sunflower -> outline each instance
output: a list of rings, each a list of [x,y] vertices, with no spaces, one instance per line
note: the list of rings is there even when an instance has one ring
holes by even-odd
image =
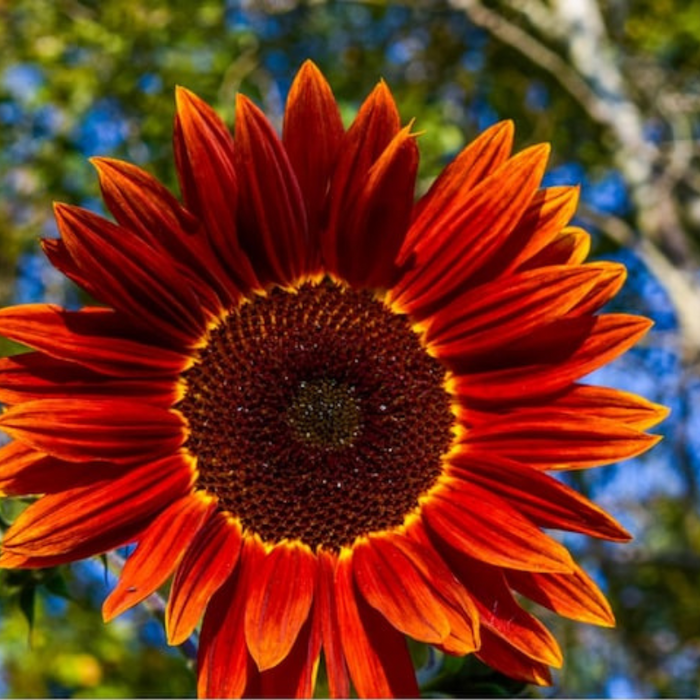
[[[419,153],[411,126],[403,127],[387,85],[376,86],[346,131],[330,88],[314,64],[305,63],[290,89],[281,140],[258,108],[241,95],[236,102],[235,139],[210,107],[185,89],[178,89],[174,147],[183,203],[143,170],[119,160],[94,159],[111,222],[77,206],[56,205],[60,238],[42,242],[49,261],[100,303],[74,312],[48,304],[20,305],[0,311],[0,333],[34,350],[2,360],[0,371],[1,428],[15,440],[1,449],[0,487],[9,495],[40,494],[5,533],[0,564],[8,569],[53,566],[137,543],[103,609],[107,621],[137,604],[172,579],[166,611],[167,640],[180,645],[199,625],[198,688],[200,696],[311,695],[322,650],[331,695],[410,696],[418,693],[407,637],[455,655],[471,654],[516,679],[544,684],[563,659],[553,635],[519,604],[523,597],[573,619],[611,626],[613,613],[598,588],[547,530],[566,530],[614,541],[630,538],[617,521],[547,472],[592,467],[638,455],[658,440],[643,431],[665,417],[663,408],[630,394],[578,382],[634,344],[651,325],[643,317],[595,313],[618,292],[626,273],[618,263],[586,263],[588,234],[568,224],[577,206],[576,188],[539,188],[549,149],[541,144],[511,156],[512,123],[496,124],[463,150],[416,203],[413,197]]]

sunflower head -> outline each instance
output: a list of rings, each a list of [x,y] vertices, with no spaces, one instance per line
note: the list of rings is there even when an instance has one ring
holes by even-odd
[[[548,530],[566,530],[620,542],[629,536],[611,516],[549,474],[553,471],[594,467],[640,454],[658,440],[644,431],[665,417],[665,410],[637,396],[579,381],[632,346],[651,325],[644,318],[598,312],[621,288],[625,269],[614,263],[586,263],[589,236],[569,223],[578,202],[575,187],[540,188],[549,148],[537,145],[512,156],[513,124],[498,123],[469,144],[416,202],[414,193],[419,150],[411,126],[403,127],[388,86],[380,82],[346,130],[329,87],[314,64],[305,63],[291,86],[281,139],[258,108],[243,96],[237,99],[234,137],[211,108],[186,89],[178,89],[174,140],[181,201],[142,169],[114,159],[94,159],[111,221],[69,204],[55,207],[61,238],[43,241],[50,261],[98,302],[75,312],[44,303],[0,310],[0,332],[34,350],[0,361],[0,426],[15,440],[1,450],[0,487],[8,495],[42,494],[5,533],[0,564],[6,567],[42,567],[77,560],[129,543],[137,543],[103,609],[107,620],[140,602],[173,576],[166,613],[168,640],[182,643],[200,623],[198,679],[200,696],[312,695],[322,651],[332,696],[348,696],[351,682],[359,696],[415,695],[418,690],[405,639],[409,637],[455,655],[472,654],[516,679],[545,684],[562,660],[555,638],[520,603],[516,593],[566,616],[603,625],[613,624],[611,609],[596,586]]]

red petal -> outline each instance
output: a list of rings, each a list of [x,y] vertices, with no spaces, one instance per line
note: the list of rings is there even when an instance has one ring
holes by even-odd
[[[245,293],[260,285],[252,266],[239,244],[237,234],[237,210],[239,199],[238,183],[234,165],[233,141],[227,128],[212,108],[186,89],[179,86],[176,90],[177,113],[174,132],[174,146],[179,179],[186,205],[205,225],[213,249],[217,251],[222,265],[232,276],[236,287]]]
[[[418,151],[414,137],[410,132],[410,127],[406,127],[397,134],[368,172],[364,186],[353,200],[348,202],[348,209],[342,220],[337,222],[338,250],[338,273],[354,287],[388,287],[396,275],[397,269],[394,263],[408,228],[413,207],[414,188],[418,162]]]
[[[482,645],[476,655],[479,659],[489,666],[514,679],[527,683],[531,683],[539,685],[551,685],[552,681],[550,671],[546,665],[530,658],[519,651],[502,638],[492,632],[488,628],[483,630]]]
[[[123,542],[120,538],[124,529],[136,525],[142,527],[145,520],[185,494],[191,486],[194,473],[186,458],[178,454],[125,471],[114,465],[94,464],[98,483],[46,496],[28,507],[14,522],[5,535],[3,546],[4,551],[31,557],[46,557],[59,556],[74,550],[85,552],[88,548],[91,554],[105,551]]]
[[[169,645],[181,644],[191,635],[212,596],[231,575],[238,560],[242,540],[239,524],[221,513],[216,513],[196,535],[177,570],[171,589],[166,610],[166,631]]]
[[[14,406],[0,416],[0,428],[38,450],[62,459],[80,462],[99,460],[118,462],[144,461],[175,452],[183,443],[186,437],[183,419],[179,413],[147,404],[124,400],[109,400],[89,402],[78,399],[47,399],[38,401],[31,401]]]
[[[469,431],[468,440],[469,450],[485,453],[492,452],[538,469],[574,469],[587,468],[615,462],[635,456],[647,450],[660,440],[660,436],[644,434],[617,421],[544,408],[539,410],[531,410],[522,415],[517,411],[474,427]]]
[[[72,362],[57,359],[38,352],[31,352],[0,359],[0,400],[7,405],[48,398],[79,398],[83,400],[110,398],[129,400],[135,399],[166,408],[181,399],[182,387],[173,379],[126,379],[109,377]]]
[[[120,225],[135,232],[152,247],[160,252],[166,252],[177,260],[180,271],[190,276],[201,290],[203,280],[218,291],[224,308],[232,306],[239,293],[233,282],[221,266],[217,256],[203,237],[200,222],[177,202],[174,196],[150,174],[129,163],[109,158],[94,158],[90,160],[98,171],[103,198],[109,209]]]
[[[343,219],[349,212],[348,208],[365,185],[369,171],[372,166],[400,130],[400,117],[391,93],[385,83],[381,82],[377,86],[362,104],[351,126],[342,140],[337,164],[333,174],[330,192],[328,228],[322,239],[323,256],[326,267],[330,272],[338,273],[338,243],[339,227]]]
[[[312,605],[317,566],[315,557],[307,547],[295,541],[276,545],[267,556],[259,569],[246,606],[245,621],[245,634],[249,650],[261,671],[272,668],[286,658],[294,644],[301,628],[308,616]]]
[[[318,569],[317,588],[314,600],[314,611],[320,620],[322,639],[330,698],[345,698],[350,696],[350,687],[347,667],[341,644],[341,634],[336,606],[336,595],[334,579],[337,565],[337,556],[320,548],[317,554],[318,562]]]
[[[554,239],[551,243],[528,259],[523,260],[518,269],[522,271],[550,265],[571,264],[580,264],[587,258],[590,251],[590,235],[585,231],[577,227],[568,227],[562,230],[561,235]]]
[[[204,306],[200,300],[212,294],[209,289],[200,284],[195,295],[192,282],[179,273],[168,255],[161,254],[129,232],[86,210],[57,203],[55,214],[67,250],[80,274],[77,282],[96,298],[124,313],[137,322],[154,329],[186,348],[199,343],[215,313],[212,308],[217,303],[210,299]],[[64,273],[73,278],[72,270],[64,269]]]
[[[267,118],[255,105],[242,95],[237,95],[234,158],[240,176],[239,221],[239,235],[241,244],[254,264],[261,282],[273,282],[284,285],[293,283],[311,270],[310,258],[317,257],[317,252],[309,256],[308,243],[308,227],[301,192],[284,149]]]
[[[0,494],[13,496],[22,495],[55,493],[94,483],[105,476],[91,463],[84,464],[68,463],[38,452],[18,441],[14,441],[0,449]]]
[[[426,338],[432,350],[440,357],[457,357],[461,358],[489,353],[536,332],[552,322],[564,316],[595,287],[608,284],[609,278],[624,275],[624,268],[620,265],[603,263],[594,265],[549,267],[517,275],[479,286],[460,296],[426,321],[428,325]]]
[[[434,235],[434,225],[446,209],[453,206],[454,202],[464,198],[479,182],[489,176],[509,157],[512,147],[514,128],[512,121],[504,121],[490,127],[469,144],[462,151],[442,172],[425,195],[416,204],[413,223],[407,236],[401,252],[400,263],[404,264],[414,247],[425,238]]]
[[[336,598],[338,609],[338,616],[343,648],[349,672],[356,690],[359,696],[380,698],[395,697],[418,697],[419,693],[411,659],[403,635],[390,625],[382,615],[369,606],[356,588],[352,574],[353,564],[350,552],[346,549],[340,556],[336,573]]]
[[[452,479],[426,499],[422,506],[422,513],[430,531],[455,548],[477,559],[493,565],[522,570],[570,572],[574,564],[565,548],[540,531],[536,526],[503,500],[479,487]]]
[[[302,627],[295,643],[290,652],[280,664],[260,674],[259,693],[254,691],[255,686],[246,688],[246,697],[287,698],[310,698],[314,696],[314,690],[318,668],[321,644],[320,623],[314,610]]]
[[[500,457],[490,452],[480,452],[467,448],[462,453],[450,455],[451,473],[469,483],[476,483],[510,503],[513,507],[540,527],[559,529],[583,533],[592,536],[615,541],[628,541],[632,537],[617,521],[590,501],[555,479],[532,468]]]
[[[549,146],[543,145],[527,149],[502,165],[499,169],[465,197],[457,199],[450,207],[446,207],[433,226],[435,233],[417,242],[412,259],[412,267],[391,292],[390,302],[397,305],[403,312],[410,313],[419,318],[426,316],[460,292],[499,249],[532,200],[544,172]]]
[[[561,396],[547,401],[547,406],[554,410],[561,410],[592,418],[597,418],[619,422],[639,430],[645,430],[663,421],[669,415],[669,408],[651,402],[639,396],[619,390],[604,387],[581,385],[574,385],[571,389]],[[520,415],[525,415],[529,409],[519,409]],[[536,411],[537,407],[532,408]]]
[[[327,214],[327,197],[331,176],[337,160],[344,131],[339,110],[328,83],[315,65],[310,61],[306,61],[298,72],[289,92],[284,119],[283,142],[300,187],[305,202],[312,248],[320,252],[320,238]]]
[[[66,311],[54,305],[42,304],[31,304],[0,309],[0,333],[11,339],[41,351],[53,357],[77,363],[108,375],[133,377],[176,376],[189,366],[191,359],[184,354],[167,349],[158,348],[143,342],[135,339],[139,334],[128,333],[124,323],[124,317],[108,309],[87,308],[77,312]]]
[[[205,497],[200,493],[193,493],[186,496],[170,505],[150,524],[139,541],[137,548],[128,558],[115,588],[105,601],[103,607],[103,619],[109,621],[142,601],[158,589],[172,573],[204,521],[211,513],[216,504],[210,496]]]
[[[378,536],[356,543],[353,548],[353,571],[357,587],[369,604],[383,614],[392,626],[413,638],[426,643],[438,643],[447,637],[450,631],[450,624],[440,601],[408,556],[387,538]]]
[[[614,616],[609,604],[598,587],[584,571],[577,567],[572,574],[545,574],[509,571],[506,574],[510,585],[523,595],[535,602],[565,617],[606,627],[613,627],[615,623]]]
[[[553,323],[551,327],[538,333],[525,343],[503,348],[489,359],[490,368],[478,372],[473,368],[456,367],[451,389],[465,405],[484,404],[497,404],[501,407],[508,402],[516,404],[524,399],[528,401],[560,391],[581,377],[604,365],[630,348],[647,332],[652,324],[648,319],[620,314],[609,314],[590,318],[565,319]]]
[[[244,539],[238,564],[232,575],[212,597],[203,620],[198,653],[198,696],[202,698],[233,698],[242,696],[250,678],[258,675],[255,665],[246,645],[244,630],[244,616],[250,588],[265,555],[264,545],[256,538],[249,537]]]

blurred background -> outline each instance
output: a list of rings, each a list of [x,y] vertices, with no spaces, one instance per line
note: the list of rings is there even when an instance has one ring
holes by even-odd
[[[141,164],[175,189],[170,141],[176,83],[189,87],[231,120],[235,93],[241,89],[256,100],[279,126],[289,83],[304,58],[312,58],[330,80],[347,123],[379,77],[391,85],[405,123],[415,116],[421,151],[420,190],[478,132],[503,117],[516,121],[518,149],[542,140],[554,144],[547,184],[581,184],[583,197],[578,220],[594,235],[593,257],[624,261],[631,275],[614,308],[649,315],[657,324],[640,346],[590,380],[630,390],[672,407],[672,415],[660,428],[666,439],[646,457],[568,477],[572,483],[618,517],[636,539],[623,547],[568,536],[565,541],[609,596],[619,621],[616,630],[602,630],[542,615],[564,647],[566,662],[549,690],[512,685],[473,662],[423,669],[430,695],[527,695],[539,697],[696,697],[700,691],[700,527],[698,483],[700,474],[700,3],[695,0],[462,0],[392,3],[277,0],[243,2],[204,0],[0,0],[0,301],[3,305],[47,300],[72,307],[81,303],[79,294],[48,266],[37,245],[40,237],[56,235],[51,205],[56,199],[103,212],[90,155],[109,155]],[[106,562],[99,559],[52,571],[0,573],[0,695],[10,697],[142,697],[194,695],[194,677],[186,653],[166,646],[157,613],[142,607],[105,627],[98,608],[114,580]],[[23,504],[5,501],[0,516],[7,522]]]

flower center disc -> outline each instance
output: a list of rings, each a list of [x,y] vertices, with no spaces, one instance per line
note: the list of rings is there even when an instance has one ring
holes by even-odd
[[[369,293],[325,282],[319,285],[305,284],[293,292],[275,289],[263,297],[256,297],[234,310],[211,334],[195,365],[185,373],[186,393],[178,408],[188,421],[190,433],[186,446],[198,461],[198,486],[217,497],[221,508],[239,518],[244,527],[272,543],[288,538],[300,540],[313,548],[337,549],[363,534],[399,526],[441,473],[441,457],[450,448],[454,420],[443,367],[426,352],[407,317],[393,312]]]

